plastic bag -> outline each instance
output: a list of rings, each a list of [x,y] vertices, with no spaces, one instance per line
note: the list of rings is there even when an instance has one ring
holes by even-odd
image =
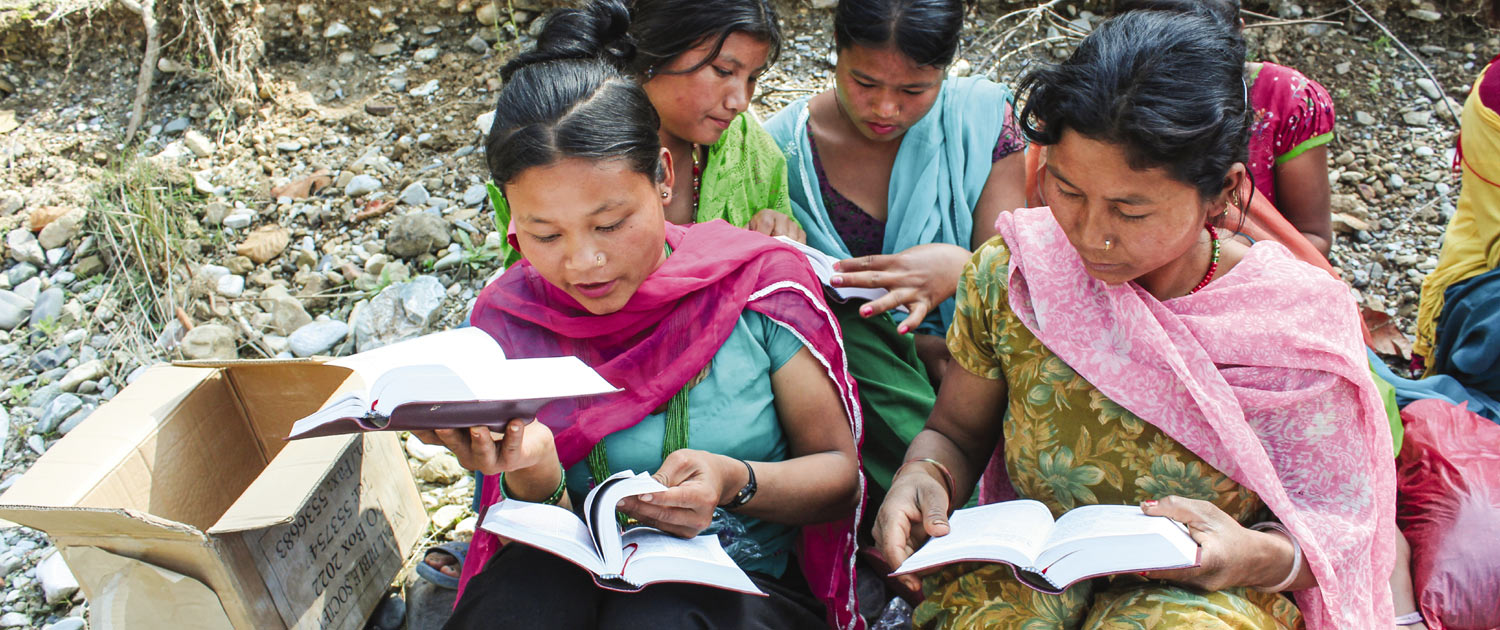
[[[1406,429],[1404,443],[1397,459],[1398,497],[1397,522],[1412,547],[1413,579],[1417,602],[1431,630],[1500,630],[1500,535],[1500,426],[1462,408],[1439,400],[1421,400],[1401,410]]]

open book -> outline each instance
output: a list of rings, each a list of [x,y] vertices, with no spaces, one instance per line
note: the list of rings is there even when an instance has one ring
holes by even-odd
[[[854,299],[867,301],[876,299],[888,293],[888,289],[878,288],[846,287],[834,287],[831,282],[832,277],[836,272],[833,266],[838,259],[810,246],[779,235],[777,239],[794,247],[804,254],[813,270],[825,288],[825,292],[842,303]],[[895,310],[906,312],[906,306],[898,306]]]
[[[327,365],[351,369],[363,386],[333,397],[322,409],[295,422],[287,439],[294,439],[377,430],[416,430],[486,426],[499,431],[511,418],[532,418],[544,403],[557,399],[610,393],[618,390],[576,357],[507,359],[498,344],[485,332],[472,326],[435,333],[331,361]]]
[[[649,527],[639,526],[624,532],[615,516],[617,503],[624,498],[668,489],[648,474],[622,470],[590,490],[583,507],[584,519],[562,507],[509,499],[490,506],[480,527],[495,534],[557,555],[591,572],[601,587],[622,591],[634,591],[657,582],[693,583],[750,594],[764,595],[728,555],[715,535],[701,535],[691,539],[682,539]]]
[[[1109,574],[1193,567],[1199,563],[1199,547],[1182,525],[1165,517],[1144,515],[1137,505],[1091,505],[1070,510],[1054,522],[1046,505],[1032,500],[1015,500],[959,510],[950,516],[950,534],[930,539],[892,574],[898,575],[961,561],[994,561],[1012,565],[1019,580],[1037,590],[1057,594],[1077,581]]]

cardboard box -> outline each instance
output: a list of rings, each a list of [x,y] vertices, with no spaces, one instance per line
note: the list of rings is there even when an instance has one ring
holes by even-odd
[[[0,500],[0,517],[47,532],[73,571],[96,614],[114,628],[232,627],[245,629],[318,628],[358,630],[377,604],[429,522],[395,433],[283,441],[293,421],[314,411],[343,386],[348,371],[305,361],[249,361],[153,367],[50,449]]]

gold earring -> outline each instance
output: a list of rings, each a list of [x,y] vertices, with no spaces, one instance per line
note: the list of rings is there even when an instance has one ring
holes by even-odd
[[[664,200],[665,199],[669,196],[669,192],[667,191],[663,191],[661,192],[661,196]]]

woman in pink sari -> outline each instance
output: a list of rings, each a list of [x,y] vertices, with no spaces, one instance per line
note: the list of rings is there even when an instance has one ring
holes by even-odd
[[[1389,587],[1394,551],[1394,477],[1388,424],[1366,365],[1355,304],[1342,284],[1270,241],[1247,247],[1227,237],[1222,215],[1245,181],[1249,116],[1243,88],[1243,54],[1226,32],[1203,18],[1152,12],[1125,13],[1094,30],[1066,63],[1034,72],[1021,85],[1027,101],[1020,120],[1030,139],[1049,148],[1043,185],[1052,207],[1014,211],[997,220],[998,235],[976,251],[960,283],[957,314],[947,341],[960,370],[951,371],[924,431],[914,440],[876,520],[876,539],[888,561],[899,564],[929,537],[948,534],[947,515],[982,475],[981,502],[1026,498],[1042,501],[1057,515],[1082,504],[1139,504],[1145,513],[1177,519],[1200,545],[1200,567],[1092,579],[1053,596],[1024,587],[1004,564],[958,564],[926,577],[915,620],[920,628],[1103,628],[1288,629],[1390,628],[1394,617]]]
[[[515,231],[510,238],[525,258],[483,291],[471,317],[473,324],[494,336],[510,358],[576,355],[624,391],[591,399],[558,401],[541,408],[535,422],[513,419],[500,434],[483,429],[428,432],[419,437],[449,447],[465,467],[485,473],[482,501],[487,507],[507,498],[572,507],[592,485],[621,470],[651,471],[667,490],[623,500],[619,511],[634,522],[684,537],[716,532],[731,557],[768,597],[760,597],[691,584],[657,584],[629,594],[600,588],[586,571],[556,556],[478,532],[469,551],[455,611],[446,627],[677,628],[857,628],[852,575],[854,528],[861,500],[858,402],[841,346],[839,329],[802,254],[774,239],[715,221],[684,228],[667,224],[663,211],[673,192],[672,154],[660,146],[657,115],[642,88],[596,58],[597,33],[618,27],[607,14],[576,12],[551,18],[537,48],[508,63],[486,152],[491,175],[508,202]]]

